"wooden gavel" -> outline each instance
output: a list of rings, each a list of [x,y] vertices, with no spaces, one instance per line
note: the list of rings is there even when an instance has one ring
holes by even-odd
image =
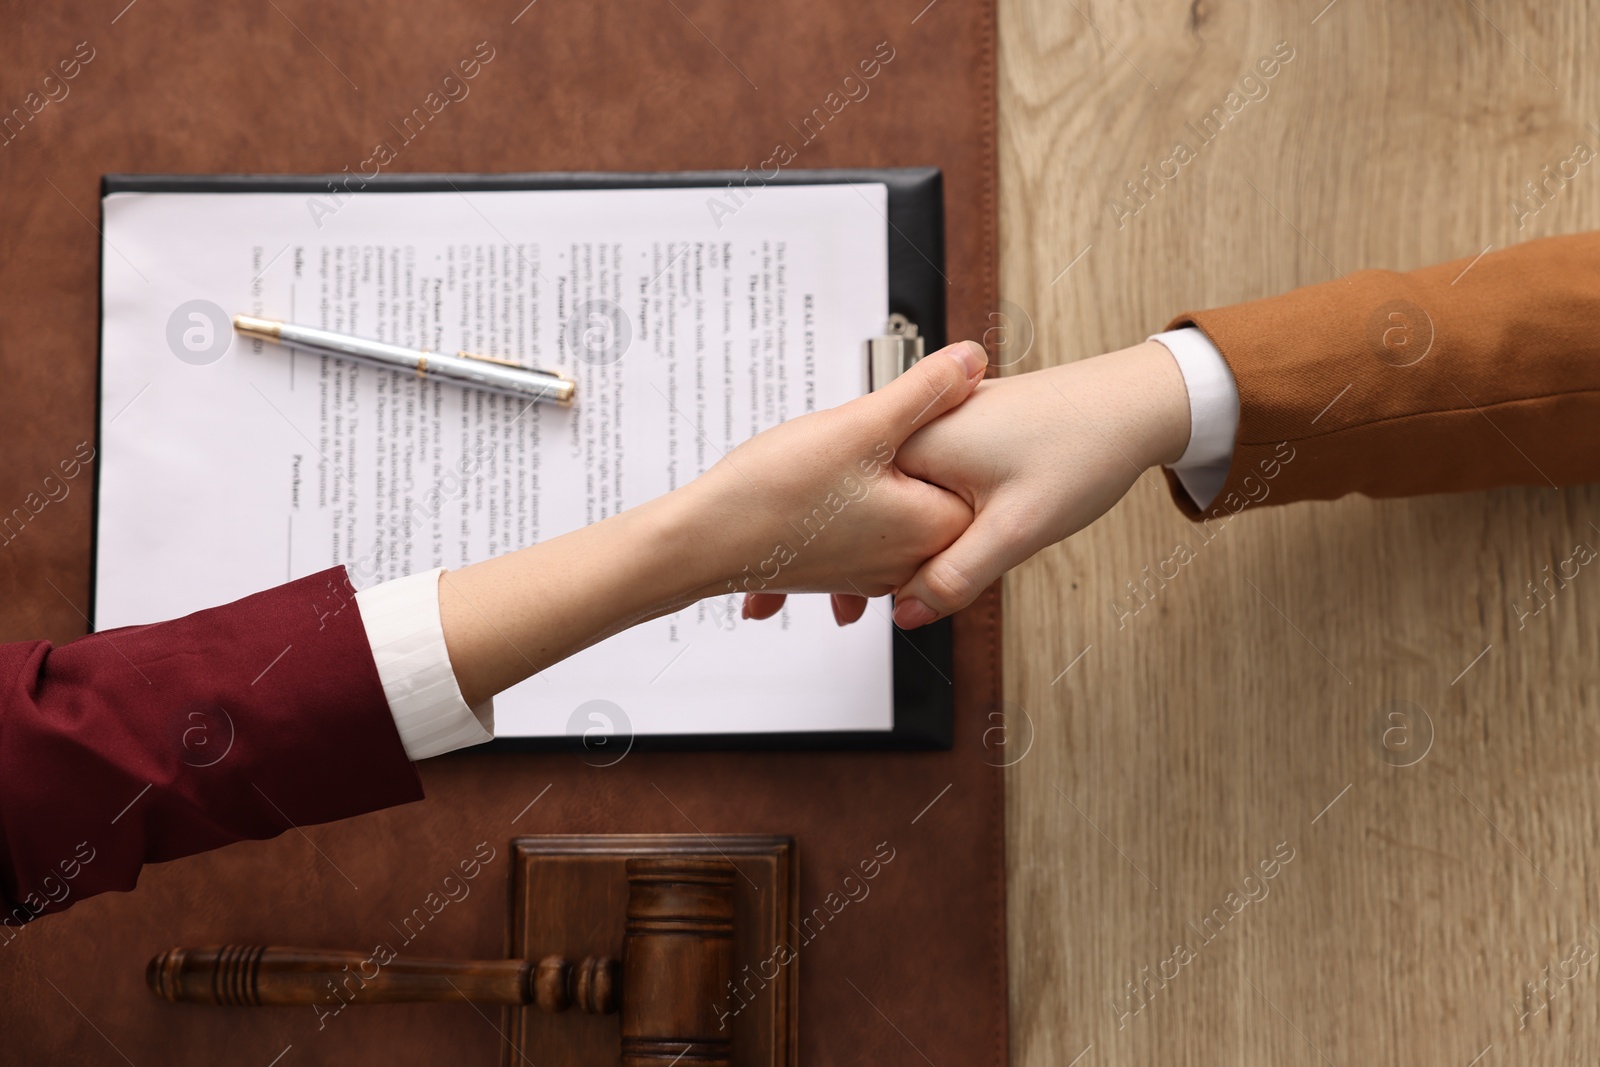
[[[628,895],[621,965],[610,956],[590,956],[575,964],[557,955],[540,959],[470,960],[392,958],[381,964],[357,951],[238,945],[172,949],[150,960],[145,977],[152,991],[172,1002],[254,1006],[461,1001],[505,1005],[533,1005],[553,1013],[575,1006],[591,1014],[621,1013],[621,1062],[628,1067],[689,1063],[702,1067],[726,1067],[731,1057],[731,1031],[719,1026],[714,1004],[731,980],[735,867],[726,859],[638,858],[626,860]],[[378,966],[376,975],[367,978],[365,969]]]

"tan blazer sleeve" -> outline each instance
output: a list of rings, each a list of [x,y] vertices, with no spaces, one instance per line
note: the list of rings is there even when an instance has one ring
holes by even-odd
[[[1332,499],[1353,492],[1380,497],[1477,490],[1510,485],[1572,485],[1600,480],[1600,232],[1536,241],[1408,273],[1369,270],[1259,301],[1178,316],[1168,328],[1195,325],[1218,347],[1236,379],[1241,404],[1237,443],[1226,482],[1206,516],[1225,515],[1260,504]],[[1175,501],[1192,519],[1203,516],[1168,470]]]

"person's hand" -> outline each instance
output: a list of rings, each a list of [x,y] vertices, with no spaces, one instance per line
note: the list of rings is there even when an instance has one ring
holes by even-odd
[[[1150,465],[1175,462],[1186,448],[1189,432],[1188,394],[1180,372],[1167,350],[1155,341],[1128,349],[1036,372],[986,381],[958,408],[927,426],[900,448],[895,462],[904,474],[948,488],[973,508],[975,519],[954,543],[931,557],[896,591],[894,621],[903,628],[916,628],[968,605],[999,576],[1043,548],[1077,532],[1109,509]],[[779,610],[781,597],[748,597],[746,613],[762,618]],[[835,597],[835,612],[859,615],[864,606]]]
[[[851,599],[836,601],[835,613],[841,625],[860,617],[867,597],[887,595],[911,577],[924,560],[945,550],[973,520],[972,507],[961,495],[906,475],[894,462],[907,438],[968,398],[984,373],[987,361],[980,345],[962,342],[929,355],[888,386],[836,408],[794,418],[741,444],[684,490],[705,531],[703,546],[715,576],[698,595],[758,594],[758,603],[776,593],[805,591],[849,594]]]
[[[858,618],[867,596],[886,594],[911,577],[924,560],[947,549],[971,522],[974,511],[961,496],[904,474],[892,462],[907,437],[969,397],[985,369],[983,350],[969,341],[932,354],[886,388],[842,406],[792,419],[745,442],[688,485],[568,533],[440,576],[440,621],[457,684],[470,707],[622,629],[675,612],[705,597],[773,590],[846,592]]]
[[[933,424],[902,447],[897,461],[902,471],[955,491],[974,508],[975,520],[953,545],[929,559],[897,592],[894,620],[905,629],[920,626],[968,605],[993,581],[1040,550],[1081,530],[1116,503],[1148,467],[1176,462],[1186,448],[1190,430],[1187,389],[1174,359],[1157,341],[1024,375],[988,381],[957,411]]]

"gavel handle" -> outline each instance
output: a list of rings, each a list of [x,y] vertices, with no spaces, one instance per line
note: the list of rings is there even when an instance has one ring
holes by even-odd
[[[151,990],[168,1001],[248,1006],[466,1001],[502,1005],[534,1004],[556,1013],[574,1004],[591,1015],[617,1012],[620,1000],[619,965],[609,957],[589,957],[575,965],[556,955],[542,959],[465,960],[389,957],[356,951],[241,945],[172,949],[150,960],[145,977]]]

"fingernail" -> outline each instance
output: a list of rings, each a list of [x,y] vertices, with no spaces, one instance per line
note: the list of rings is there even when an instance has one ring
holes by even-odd
[[[938,613],[916,598],[907,598],[896,603],[893,617],[895,624],[904,629],[911,629],[927,624],[938,617]]]
[[[968,340],[950,346],[945,350],[961,365],[965,377],[970,379],[984,372],[987,365],[986,353],[978,343]]]
[[[838,601],[830,599],[830,604],[836,624],[841,627],[847,625],[846,620],[841,616]]]
[[[741,618],[748,620],[750,617],[750,604],[747,597],[742,603],[741,614]]]

